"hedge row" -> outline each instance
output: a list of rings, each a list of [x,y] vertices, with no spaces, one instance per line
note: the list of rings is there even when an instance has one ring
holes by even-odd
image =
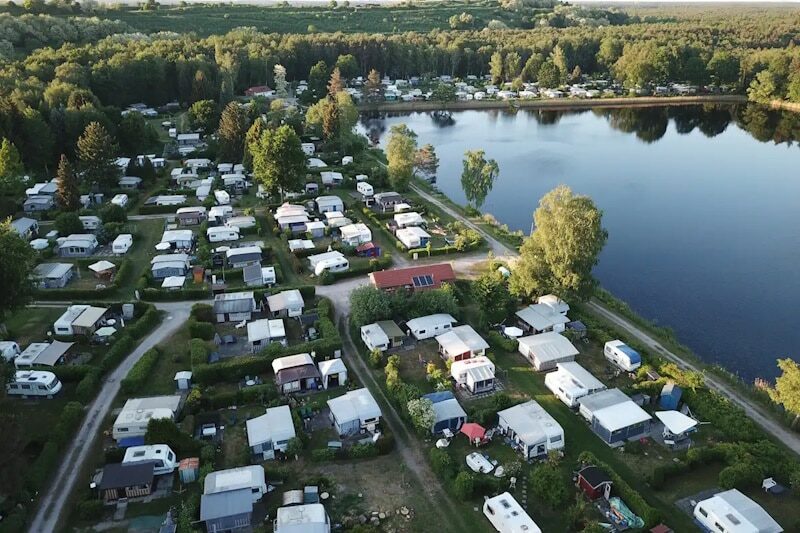
[[[158,288],[145,288],[140,291],[140,297],[146,301],[171,301],[194,300],[206,299],[211,296],[208,288],[192,288],[173,290],[165,290]]]
[[[95,396],[100,386],[100,382],[102,375],[102,373],[99,368],[92,367],[80,381],[76,387],[76,396],[79,401],[87,403]]]
[[[56,468],[59,461],[63,459],[62,454],[64,447],[84,417],[84,409],[82,404],[78,402],[70,402],[65,405],[58,420],[41,452],[34,462],[28,473],[27,486],[32,493],[36,493]]]
[[[594,465],[605,471],[613,481],[614,492],[623,500],[630,509],[644,520],[646,528],[651,528],[661,522],[662,518],[661,513],[656,509],[647,503],[637,490],[634,489],[608,465],[603,462],[598,460],[591,452],[585,451],[580,454],[578,459],[581,463]]]
[[[120,384],[122,391],[127,394],[132,394],[138,392],[149,378],[161,354],[159,348],[152,348],[143,354],[141,358],[137,361]]]
[[[383,253],[380,257],[371,259],[367,262],[355,266],[351,266],[346,272],[332,272],[326,271],[320,277],[321,283],[325,285],[331,284],[339,280],[364,275],[391,267],[393,262],[391,253]]]
[[[136,320],[131,325],[126,327],[125,332],[135,340],[139,340],[143,338],[148,334],[159,324],[161,316],[159,311],[154,307],[148,304],[146,312]]]

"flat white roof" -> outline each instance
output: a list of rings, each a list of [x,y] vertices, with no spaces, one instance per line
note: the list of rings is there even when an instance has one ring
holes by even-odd
[[[212,472],[206,476],[204,486],[204,494],[210,494],[229,491],[243,488],[262,487],[265,485],[265,472],[263,466],[259,465],[247,466]]]
[[[296,505],[278,508],[276,516],[276,521],[277,525],[275,533],[329,533],[330,526],[328,517],[323,504],[314,504]]]
[[[598,423],[611,432],[617,431],[646,421],[651,419],[650,415],[630,399],[627,401],[606,407],[596,411],[593,414]]]
[[[404,228],[396,230],[396,235],[398,239],[403,240],[403,238],[408,239],[416,237],[425,238],[430,238],[430,234],[423,229],[417,226],[412,226]]]
[[[452,325],[457,322],[454,317],[448,314],[441,313],[437,314],[429,315],[408,320],[406,324],[409,329],[413,331],[423,328],[433,327],[437,325],[448,323]]]
[[[185,276],[170,276],[163,279],[161,287],[169,289],[172,288],[182,288],[186,280]]]
[[[253,321],[247,323],[247,329],[248,341],[251,342],[274,338],[281,338],[285,337],[285,329],[282,319],[262,319]]]
[[[485,500],[484,507],[490,506],[495,513],[501,516],[502,521],[507,527],[506,531],[512,532],[538,533],[542,533],[542,531],[528,514],[509,492],[505,492],[501,494]]]
[[[235,257],[240,255],[251,254],[261,254],[262,250],[260,246],[255,245],[253,246],[243,246],[245,247],[232,248],[226,251],[226,257],[230,259],[230,258]]]
[[[102,260],[88,266],[88,268],[94,272],[101,272],[115,268],[116,268],[116,265],[106,260]]]
[[[160,242],[167,242],[188,241],[192,240],[193,236],[192,230],[167,230],[163,232],[162,237]]]
[[[463,325],[454,328],[447,332],[436,337],[436,339],[440,346],[449,353],[454,354],[461,354],[468,351],[473,352],[488,349],[490,345],[469,325]]]
[[[182,253],[176,254],[164,254],[155,256],[151,260],[151,264],[154,265],[158,263],[170,263],[179,262],[184,263],[188,262],[189,255]]]
[[[332,205],[343,205],[343,201],[338,196],[328,195],[324,195],[322,196],[318,196],[315,200],[318,206],[323,205],[329,206]]]
[[[361,223],[354,223],[356,224],[351,224],[340,227],[341,236],[345,239],[355,237],[367,235],[371,239],[371,231],[365,224]]]
[[[708,499],[701,501],[697,505],[716,518],[724,526],[726,531],[734,533],[780,533],[785,530],[759,505],[736,489],[732,489],[717,494]]]
[[[372,345],[373,346],[388,345],[389,339],[387,335],[382,328],[375,323],[361,326],[361,335],[367,337]]]
[[[563,429],[557,421],[534,400],[530,400],[499,412],[498,417],[502,418],[514,431],[519,439],[529,445],[533,445],[548,440],[552,437],[564,434]]]
[[[277,358],[272,361],[272,366],[273,372],[277,374],[279,371],[290,368],[307,365],[314,365],[314,361],[310,354],[306,353],[291,355]]]
[[[656,416],[672,434],[679,435],[688,431],[696,427],[698,423],[696,420],[678,411],[671,410],[669,411],[659,411],[654,413]]]
[[[287,440],[295,437],[296,435],[292,417],[288,404],[276,407],[266,409],[265,414],[246,421],[246,428],[248,443],[250,447],[269,441],[273,442]]]
[[[304,304],[302,295],[298,289],[290,289],[267,297],[267,301],[269,309],[274,312],[275,311],[296,307],[298,306],[302,308]]]
[[[334,358],[328,360],[320,361],[318,366],[321,376],[333,375],[348,371],[342,359],[340,358]]]
[[[327,402],[331,412],[336,420],[341,423],[358,419],[362,422],[369,419],[381,417],[381,412],[379,406],[370,393],[366,388],[362,388],[353,391],[349,391],[342,396],[332,399]]]
[[[576,362],[564,362],[562,363],[557,363],[557,373],[563,376],[582,389],[591,390],[605,389],[605,385],[588,371]]]
[[[394,215],[394,220],[400,225],[413,225],[420,224],[424,223],[424,219],[419,213],[415,212],[402,212]]]
[[[569,357],[579,355],[578,351],[567,338],[560,334],[555,332],[547,332],[536,335],[522,337],[518,339],[519,344],[525,345],[538,361],[543,362],[563,359]]]
[[[517,312],[516,315],[525,322],[537,330],[541,331],[552,327],[558,324],[565,324],[570,321],[566,316],[559,313],[549,306],[544,304],[533,304]]]

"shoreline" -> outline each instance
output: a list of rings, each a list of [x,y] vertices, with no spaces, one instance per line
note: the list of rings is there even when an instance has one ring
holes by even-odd
[[[707,96],[642,97],[623,97],[599,99],[579,99],[575,98],[553,99],[544,100],[540,99],[520,100],[476,100],[451,102],[444,105],[438,102],[426,101],[402,102],[382,102],[362,104],[358,106],[359,112],[415,112],[436,111],[444,109],[450,111],[504,109],[542,109],[558,111],[599,108],[652,107],[706,104],[733,104],[748,103],[746,95],[709,95]],[[796,104],[794,111],[800,110],[800,105]]]

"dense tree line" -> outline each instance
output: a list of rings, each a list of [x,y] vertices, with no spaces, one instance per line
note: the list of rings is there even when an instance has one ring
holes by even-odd
[[[115,34],[132,32],[132,28],[128,24],[115,20],[102,19],[95,17],[60,17],[42,14],[26,14],[18,15],[7,13],[0,13],[0,57],[7,58],[13,58],[15,53],[28,52],[45,46],[58,47],[66,43],[81,44],[94,42],[107,36]]]
[[[710,21],[646,22],[622,26],[553,28],[543,27],[528,31],[455,31],[390,35],[374,34],[267,35],[248,28],[204,39],[177,34],[115,35],[90,44],[38,49],[22,60],[6,63],[0,71],[0,136],[10,139],[18,149],[28,172],[54,167],[62,152],[73,158],[76,140],[90,122],[100,122],[122,147],[131,147],[121,136],[127,131],[135,136],[137,127],[121,128],[120,108],[139,101],[156,106],[175,100],[187,105],[206,100],[222,106],[248,86],[274,83],[275,65],[284,65],[287,80],[308,79],[317,98],[325,93],[330,72],[336,65],[349,76],[375,71],[393,77],[448,74],[460,76],[489,73],[499,81],[540,81],[542,85],[556,84],[583,75],[617,79],[628,86],[675,81],[728,84],[743,89],[749,86],[752,99],[760,101],[787,97],[800,101],[800,51],[794,46],[798,16],[773,17],[770,11],[747,26],[722,18]],[[209,106],[208,129],[214,128],[220,107]]]

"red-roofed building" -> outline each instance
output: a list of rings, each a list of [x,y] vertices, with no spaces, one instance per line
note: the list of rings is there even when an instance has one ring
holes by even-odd
[[[257,86],[251,87],[245,90],[245,96],[251,97],[258,96],[264,96],[266,97],[274,95],[274,91],[265,85],[261,86]]]
[[[415,290],[436,289],[441,287],[442,283],[455,281],[455,275],[451,265],[447,263],[419,266],[407,268],[387,270],[375,272],[369,274],[372,284],[377,288],[389,291],[404,288]]]

